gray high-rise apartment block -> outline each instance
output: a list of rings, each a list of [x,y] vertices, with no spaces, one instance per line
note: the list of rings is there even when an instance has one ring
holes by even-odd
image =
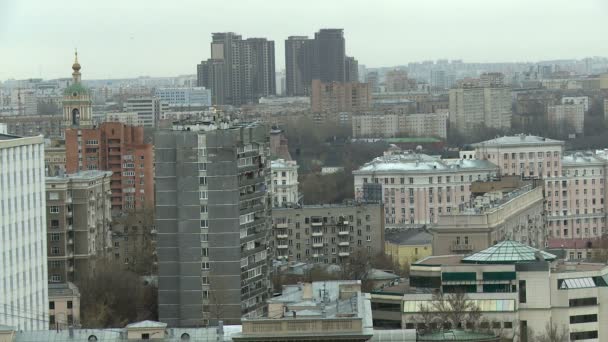
[[[268,193],[270,186],[269,129],[262,125],[221,122],[217,121],[176,123],[171,130],[157,131],[155,135],[156,157],[156,217],[159,276],[159,319],[171,326],[198,326],[221,320],[228,324],[238,324],[242,317],[254,317],[266,313],[266,301],[271,293],[271,255],[269,248],[271,237],[271,199]]]
[[[274,47],[274,42],[263,38],[251,38],[243,40],[241,36],[231,32],[213,33],[211,45],[211,58],[197,66],[197,85],[205,87],[212,90],[212,96],[214,104],[239,106],[248,103],[256,103],[262,97],[276,94]]]
[[[359,82],[358,67],[358,62],[354,57],[350,57],[348,56],[346,57],[345,58],[345,81],[348,82]]]

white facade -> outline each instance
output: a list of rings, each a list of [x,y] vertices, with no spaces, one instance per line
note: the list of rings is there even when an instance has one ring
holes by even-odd
[[[156,97],[134,97],[126,100],[124,107],[124,112],[137,112],[140,125],[147,127],[155,127],[163,112],[168,109],[167,104],[161,101]]]
[[[0,325],[14,326],[19,330],[39,330],[48,329],[47,251],[45,199],[44,142],[42,136],[22,138],[16,136],[0,135],[0,231],[2,235],[0,239]]]
[[[172,87],[170,88],[156,88],[155,94],[160,100],[162,102],[166,103],[170,106],[186,106],[184,107],[193,106],[211,106],[211,91],[203,87]]]
[[[575,133],[580,134],[584,133],[584,117],[585,109],[584,111],[585,104],[561,104],[563,105],[547,106],[547,116],[549,123],[559,126],[565,123],[570,124],[573,128]]]
[[[281,207],[289,203],[297,203],[299,198],[298,191],[298,166],[296,161],[279,159],[271,161],[272,183],[271,193],[273,194],[273,207]]]
[[[385,208],[385,219],[387,224],[421,224],[436,223],[438,216],[444,213],[449,213],[467,205],[471,198],[470,186],[472,182],[479,180],[487,180],[493,178],[498,172],[498,166],[484,160],[443,160],[438,157],[412,153],[403,153],[379,157],[367,163],[358,170],[353,171],[354,176],[355,198],[360,199],[365,197],[363,184],[370,183],[382,184],[382,196]]]
[[[509,129],[511,126],[512,111],[511,106],[511,89],[507,87],[490,87],[486,88],[476,87],[466,87],[462,88],[454,88],[449,90],[449,119],[451,124],[461,132],[467,134],[482,124],[488,127],[499,129]]]

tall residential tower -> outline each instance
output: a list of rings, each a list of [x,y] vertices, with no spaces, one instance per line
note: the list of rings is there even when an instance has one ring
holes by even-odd
[[[172,130],[160,130],[155,134],[156,160],[156,226],[158,230],[159,298],[159,319],[171,326],[198,326],[221,320],[228,324],[239,324],[242,317],[256,317],[266,312],[265,303],[271,293],[269,244],[271,240],[271,213],[272,200],[268,193],[270,186],[269,133],[267,127],[254,124],[235,124],[217,121],[175,123]]]

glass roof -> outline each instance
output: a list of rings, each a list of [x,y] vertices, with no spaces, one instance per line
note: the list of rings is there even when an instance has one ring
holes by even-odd
[[[555,255],[534,248],[515,241],[506,240],[479,252],[473,254],[462,259],[462,263],[493,264],[509,264],[516,263],[537,261],[536,253],[540,253],[545,260],[551,261],[556,259]]]

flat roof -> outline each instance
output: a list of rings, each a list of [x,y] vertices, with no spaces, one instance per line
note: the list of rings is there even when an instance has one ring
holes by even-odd
[[[0,133],[0,140],[9,140],[22,138],[23,137],[19,136],[7,134]]]
[[[430,266],[437,265],[462,265],[461,260],[467,255],[444,255],[440,256],[429,256],[417,262],[412,265],[426,265]]]
[[[556,140],[548,138],[530,135],[520,134],[519,135],[507,136],[499,137],[481,142],[472,144],[473,147],[496,146],[512,146],[531,145],[548,144],[546,145],[559,144],[563,146],[564,142],[560,140]]]

